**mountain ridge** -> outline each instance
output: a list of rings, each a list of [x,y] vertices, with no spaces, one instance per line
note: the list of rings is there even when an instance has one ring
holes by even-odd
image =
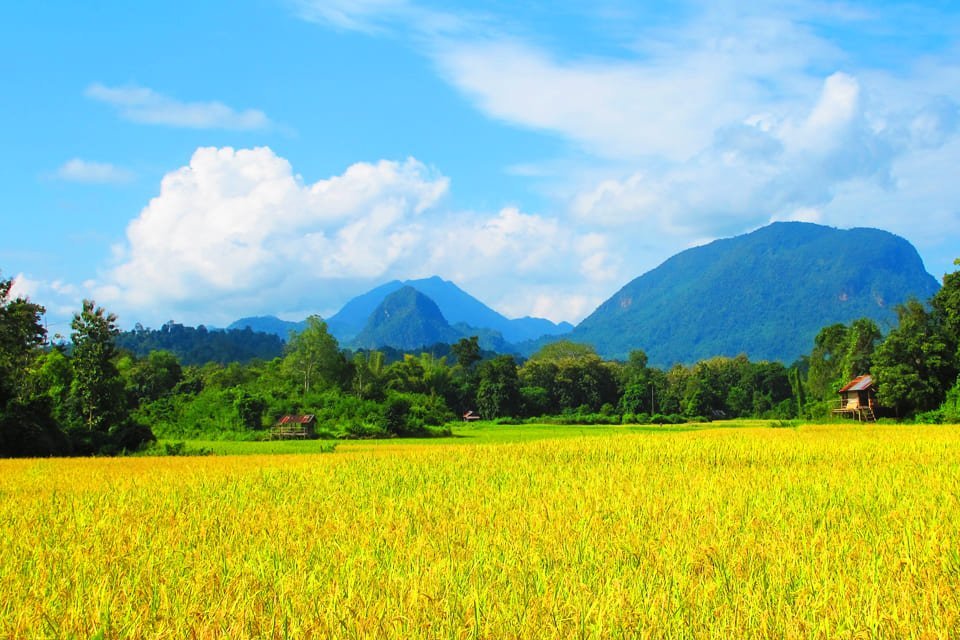
[[[873,318],[883,328],[895,319],[893,307],[911,297],[926,299],[939,288],[937,282],[925,269],[917,251],[907,240],[886,231],[869,228],[839,229],[803,222],[777,222],[746,234],[722,239],[680,252],[624,286],[589,315],[566,338],[591,344],[605,357],[625,358],[631,349],[644,349],[653,365],[668,366],[676,362],[689,363],[719,355],[734,356],[745,352],[750,358],[791,362],[812,348],[815,335],[822,327],[863,317]]]
[[[415,349],[439,343],[452,344],[463,336],[448,323],[438,306],[432,299],[411,286],[404,286],[388,295],[370,315],[368,321],[364,327],[351,341],[349,346],[355,349],[375,349],[386,346],[404,350]]]
[[[410,286],[424,294],[436,303],[447,322],[452,326],[465,325],[477,332],[499,334],[501,342],[512,344],[551,335],[561,335],[573,330],[573,325],[567,322],[555,323],[546,319],[527,316],[511,319],[501,314],[475,298],[452,282],[433,275],[428,278],[402,281],[393,280],[377,286],[351,299],[336,313],[325,319],[329,332],[343,344],[350,343],[365,326],[370,316],[387,296],[406,286]],[[248,326],[253,330],[276,334],[285,340],[291,330],[300,331],[306,323],[285,321],[273,316],[254,316],[239,319],[227,327],[233,329],[242,329]],[[488,346],[498,345],[498,338],[491,336]]]

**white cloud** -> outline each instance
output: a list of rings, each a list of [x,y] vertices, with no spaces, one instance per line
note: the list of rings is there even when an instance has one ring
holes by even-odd
[[[449,188],[448,179],[414,159],[355,164],[339,175],[310,183],[295,174],[289,163],[269,149],[199,148],[188,164],[165,175],[158,194],[128,226],[126,242],[116,248],[116,263],[96,282],[85,285],[93,298],[117,311],[126,322],[158,323],[173,318],[183,322],[223,324],[245,315],[262,314],[302,317],[311,312],[332,313],[348,299],[384,281],[440,275],[510,315],[536,314],[559,320],[575,320],[591,310],[584,306],[597,303],[619,275],[608,237],[600,233],[584,233],[550,218],[508,207],[494,213],[450,211],[440,205]]]
[[[159,193],[128,226],[126,243],[117,249],[119,262],[97,286],[97,298],[115,302],[152,320],[164,316],[191,317],[200,309],[215,309],[216,321],[230,320],[232,314],[285,311],[305,296],[324,301],[324,291],[309,291],[332,279],[380,277],[391,264],[415,252],[420,233],[417,219],[447,192],[447,180],[415,160],[355,164],[339,176],[309,184],[294,174],[288,162],[268,149],[199,148],[188,165],[165,175]]]
[[[238,111],[220,102],[184,102],[157,92],[149,88],[135,86],[111,87],[96,83],[89,86],[85,93],[87,97],[110,105],[116,109],[123,118],[137,123],[199,129],[215,128],[233,130],[252,130],[265,129],[273,126],[270,120],[261,110],[249,109]]]
[[[81,309],[83,296],[80,288],[72,284],[59,280],[48,281],[31,278],[20,272],[13,280],[11,292],[12,297],[24,297],[45,307],[44,323],[47,329],[50,339],[57,339],[68,336],[71,330],[70,325],[70,318]]]
[[[371,33],[380,31],[383,23],[400,14],[410,10],[410,4],[404,0],[328,0],[320,1],[300,0],[296,4],[301,17],[310,21],[330,24],[341,29]]]
[[[521,13],[504,9],[500,16],[459,16],[455,31],[423,27],[441,22],[442,12],[411,0],[382,6],[364,2],[352,15],[402,38],[431,59],[443,77],[487,116],[513,126],[541,131],[570,143],[578,166],[555,160],[531,164],[520,159],[506,170],[553,191],[559,211],[573,215],[561,224],[603,231],[610,236],[609,254],[621,259],[604,267],[600,257],[576,258],[584,272],[627,280],[691,243],[747,231],[774,219],[812,220],[843,227],[862,224],[895,230],[918,244],[923,252],[937,251],[934,238],[960,238],[953,152],[960,123],[960,69],[955,50],[937,43],[952,40],[956,18],[935,8],[863,4],[692,2],[675,11],[656,12],[662,20],[646,22],[619,7],[605,19],[603,5],[590,18],[598,28],[574,42],[530,24],[522,25]],[[873,45],[903,30],[932,35],[922,51],[913,54],[909,44],[888,52]],[[917,165],[931,172],[925,179],[916,174]]]
[[[882,110],[883,105],[864,103],[860,82],[850,74],[834,73],[824,78],[821,90],[806,114],[795,109],[790,113],[750,118],[716,131],[712,144],[685,162],[664,163],[620,177],[607,179],[585,189],[572,202],[572,212],[581,219],[608,225],[628,225],[678,237],[716,237],[746,231],[771,219],[801,219],[847,226],[844,221],[831,219],[829,205],[848,183],[868,183],[894,197],[897,169],[916,148],[929,148],[949,140],[955,127],[950,119],[956,104],[939,96],[913,114]],[[872,122],[879,117],[886,124],[878,127]]]
[[[620,281],[619,261],[611,256],[609,237],[603,234],[585,232],[551,217],[523,212],[514,207],[506,207],[494,215],[470,213],[449,217],[426,237],[429,249],[419,275],[439,273],[508,316],[517,317],[530,315],[555,320],[579,321],[594,308]]]
[[[135,177],[133,172],[109,163],[104,163],[85,160],[78,158],[73,158],[62,165],[55,173],[56,177],[62,180],[73,182],[86,183],[115,184],[132,181]]]

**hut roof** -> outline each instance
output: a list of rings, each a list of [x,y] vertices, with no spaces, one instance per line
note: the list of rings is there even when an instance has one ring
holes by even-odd
[[[843,394],[848,391],[864,391],[872,388],[873,384],[872,376],[869,374],[859,376],[851,381],[837,392]]]
[[[280,418],[277,424],[279,425],[290,424],[312,424],[315,420],[315,415],[311,414],[304,415],[285,415]]]

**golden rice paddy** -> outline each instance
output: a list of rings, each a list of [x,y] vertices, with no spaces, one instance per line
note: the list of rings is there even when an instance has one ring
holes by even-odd
[[[960,638],[960,426],[805,426],[795,429],[749,428],[653,433],[629,433],[465,445],[457,441],[341,445],[334,454],[0,461],[0,638],[607,638]]]

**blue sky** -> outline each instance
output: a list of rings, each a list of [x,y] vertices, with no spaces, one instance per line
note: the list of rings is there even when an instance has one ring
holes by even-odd
[[[939,278],[960,254],[960,11],[951,3],[734,3],[535,2],[455,4],[409,0],[253,0],[247,2],[99,3],[17,3],[6,8],[0,31],[4,87],[0,110],[3,125],[1,270],[24,294],[47,306],[51,332],[68,333],[69,316],[89,297],[118,314],[123,325],[157,326],[168,320],[222,326],[243,315],[273,314],[292,319],[335,312],[347,299],[387,280],[441,275],[509,316],[534,315],[577,322],[620,287],[681,249],[781,220],[806,220],[839,227],[874,226],[902,235],[916,245],[930,272]]]

